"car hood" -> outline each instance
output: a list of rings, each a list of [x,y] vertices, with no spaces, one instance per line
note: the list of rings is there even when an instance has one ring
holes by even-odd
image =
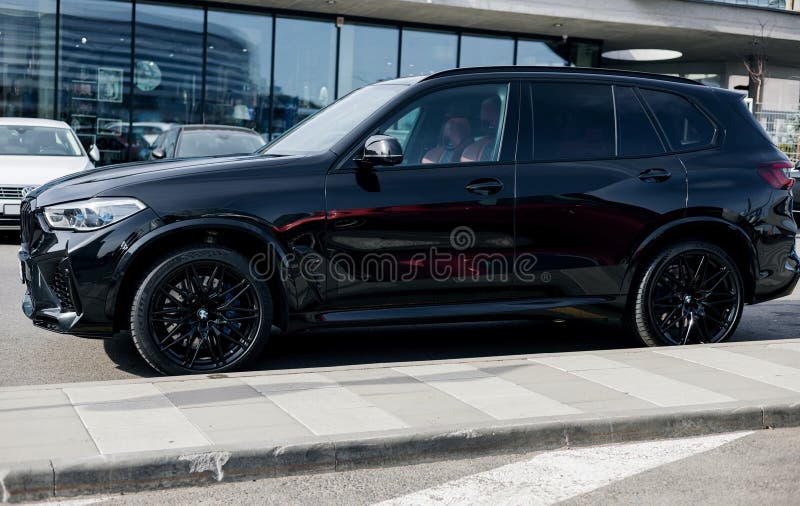
[[[49,181],[87,169],[93,169],[93,166],[87,157],[79,156],[24,156],[0,155],[0,186],[36,186],[45,184]]]
[[[201,174],[206,172],[224,170],[231,166],[241,167],[250,165],[260,167],[267,165],[282,165],[300,157],[273,157],[261,155],[234,156],[140,162],[108,166],[65,176],[40,187],[29,195],[29,199],[36,199],[38,207],[64,202],[90,198],[113,189],[157,179],[183,176],[190,174]],[[123,196],[123,192],[118,196]]]

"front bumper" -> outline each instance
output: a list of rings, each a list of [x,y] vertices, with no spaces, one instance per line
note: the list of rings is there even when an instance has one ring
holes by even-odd
[[[159,225],[158,217],[148,208],[111,226],[92,232],[50,230],[34,203],[26,202],[23,206],[21,221],[22,229],[22,244],[18,255],[22,280],[28,288],[22,303],[23,311],[37,326],[51,331],[89,337],[111,337],[113,330],[113,314],[108,314],[107,303],[109,293],[115,281],[114,273],[120,259],[131,245],[145,234]]]
[[[14,199],[0,198],[0,231],[16,231],[20,230],[20,222],[19,209],[22,202],[18,199]],[[18,211],[15,214],[14,211]]]

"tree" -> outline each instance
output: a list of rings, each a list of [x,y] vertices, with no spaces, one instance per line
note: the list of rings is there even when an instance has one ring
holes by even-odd
[[[766,23],[759,21],[760,32],[755,34],[750,44],[752,48],[751,53],[743,59],[744,66],[748,73],[749,82],[748,85],[748,96],[753,99],[754,109],[754,113],[760,112],[762,104],[764,79],[766,74],[767,52],[767,43],[769,35],[766,27]]]

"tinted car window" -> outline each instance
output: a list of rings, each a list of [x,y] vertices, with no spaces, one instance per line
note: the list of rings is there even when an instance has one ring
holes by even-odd
[[[680,150],[706,146],[713,142],[715,132],[715,128],[708,118],[686,99],[678,95],[670,93],[643,89],[642,93],[646,101],[653,111],[656,117],[673,149]]]
[[[611,87],[606,85],[561,83],[535,83],[533,87],[534,143],[534,159],[540,160],[609,158],[615,156],[614,113]]]
[[[619,150],[619,156],[637,156],[663,153],[665,150],[647,113],[632,88],[618,86],[614,88],[617,119]]]
[[[202,130],[184,132],[180,140],[176,157],[198,157],[231,154],[252,153],[264,146],[265,142],[261,136],[255,133],[240,132],[225,130]]]
[[[390,119],[379,129],[379,133],[396,136],[405,150],[402,165],[463,163],[487,161],[497,161],[499,157],[508,93],[508,84],[471,85],[435,91],[415,101]]]

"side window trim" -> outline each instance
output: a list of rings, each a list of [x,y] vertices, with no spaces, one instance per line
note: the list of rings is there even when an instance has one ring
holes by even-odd
[[[611,83],[612,111],[613,115],[614,131],[614,158],[620,158],[620,143],[621,145],[619,122],[619,115],[617,103],[617,96],[616,92],[617,84]]]
[[[719,123],[695,100],[688,96],[667,89],[645,86],[636,86],[635,90],[639,99],[645,107],[648,113],[653,119],[660,135],[662,135],[669,154],[683,153],[697,151],[707,150],[719,147],[720,131]],[[686,101],[706,119],[714,129],[710,143],[699,146],[684,149],[680,149],[673,146],[666,133],[657,116],[641,92],[642,89],[662,93],[670,94],[678,97]]]
[[[502,132],[500,132],[499,152],[497,161],[484,161],[432,164],[421,164],[380,167],[375,170],[382,172],[408,170],[429,170],[462,166],[505,165],[515,164],[516,160],[521,102],[521,79],[492,79],[490,80],[470,81],[453,84],[444,84],[421,91],[409,97],[373,123],[367,131],[352,148],[333,165],[329,172],[355,172],[354,159],[362,149],[367,139],[378,132],[379,127],[391,118],[399,114],[410,105],[427,95],[448,89],[473,86],[505,84],[508,88]],[[416,123],[412,131],[417,129]]]

